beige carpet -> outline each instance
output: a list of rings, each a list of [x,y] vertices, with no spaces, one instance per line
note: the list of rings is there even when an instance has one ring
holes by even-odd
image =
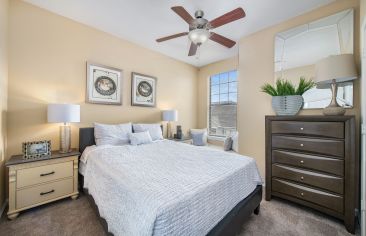
[[[4,215],[0,221],[0,236],[59,236],[57,235],[93,236],[106,235],[97,217],[85,196],[81,196],[80,198],[74,201],[70,199],[66,199],[30,210],[20,214],[18,218],[13,221],[8,221]],[[340,221],[334,219],[318,213],[281,200],[274,199],[269,202],[263,201],[261,205],[261,211],[259,215],[252,215],[248,221],[243,225],[243,229],[239,236],[268,236],[266,235],[281,236],[293,235],[300,236],[314,236],[327,235],[332,236],[349,235]]]

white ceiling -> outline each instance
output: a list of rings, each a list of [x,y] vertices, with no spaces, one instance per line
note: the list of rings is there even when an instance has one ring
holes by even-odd
[[[182,6],[193,16],[195,11],[201,9],[205,12],[205,18],[211,20],[238,7],[242,7],[248,15],[244,18],[213,30],[213,31],[233,40],[238,41],[242,37],[262,29],[289,19],[336,0],[214,0],[134,0],[64,0],[60,1],[50,0],[23,0],[27,2],[55,13],[85,24],[137,44],[198,67],[237,55],[238,49],[237,45],[230,49],[224,47],[214,42],[210,41],[201,47],[199,58],[193,57],[188,57],[189,42],[186,36],[161,43],[157,43],[154,39],[173,34],[188,31],[188,25],[169,8],[173,6]]]

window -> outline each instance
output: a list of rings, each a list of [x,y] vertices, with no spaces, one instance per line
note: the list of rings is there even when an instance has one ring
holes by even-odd
[[[237,118],[237,71],[230,71],[210,76],[210,94],[209,117],[209,135],[216,136],[225,136],[236,130]]]

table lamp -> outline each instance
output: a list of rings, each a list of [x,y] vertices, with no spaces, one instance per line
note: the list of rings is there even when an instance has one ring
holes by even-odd
[[[176,110],[166,110],[162,111],[162,120],[164,121],[168,121],[167,126],[167,137],[171,139],[172,138],[173,138],[172,130],[171,126],[171,122],[173,121],[177,121],[178,119],[178,111]]]
[[[332,99],[330,103],[327,107],[323,109],[323,115],[344,115],[346,111],[345,108],[340,106],[337,101],[337,83],[345,82],[354,80],[358,78],[354,57],[352,54],[342,54],[340,55],[330,56],[321,60],[316,63],[316,72],[315,81],[317,84],[317,88],[322,89],[329,88],[330,85],[332,93]]]
[[[47,111],[48,118],[48,122],[51,123],[62,123],[64,124],[60,126],[60,153],[67,153],[71,151],[71,128],[69,124],[67,123],[76,122],[80,122],[80,105],[68,104],[49,104],[48,107],[48,113]]]

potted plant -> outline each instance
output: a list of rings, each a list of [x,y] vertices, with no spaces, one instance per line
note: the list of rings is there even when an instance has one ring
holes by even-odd
[[[277,115],[296,115],[303,106],[303,99],[302,95],[307,91],[315,86],[315,82],[311,80],[307,80],[303,77],[301,77],[298,87],[294,86],[290,81],[282,79],[277,79],[275,87],[267,83],[261,87],[262,92],[266,93],[272,96],[272,106]]]

